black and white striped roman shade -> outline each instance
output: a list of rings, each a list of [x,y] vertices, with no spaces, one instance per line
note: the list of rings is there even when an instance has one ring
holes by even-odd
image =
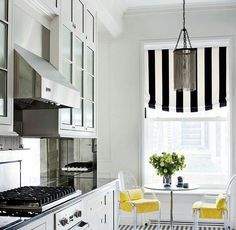
[[[197,48],[197,91],[185,91],[177,92],[174,90],[173,67],[173,50],[169,49],[155,50],[147,50],[146,57],[146,81],[147,79],[146,86],[146,101],[149,107],[155,109],[159,108],[165,111],[188,112],[196,112],[202,110],[210,110],[216,107],[222,107],[227,105],[227,63],[227,47],[209,47],[205,48]]]

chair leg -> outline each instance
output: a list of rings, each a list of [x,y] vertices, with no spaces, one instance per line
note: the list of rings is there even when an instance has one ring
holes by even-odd
[[[121,211],[120,206],[117,212],[117,226],[119,229],[120,219],[120,213]]]
[[[229,226],[228,219],[228,211],[226,210],[224,211],[223,212],[224,225],[224,229],[227,230],[228,230]]]
[[[199,220],[199,210],[194,210],[193,214],[194,216],[194,230],[198,230],[199,228],[198,224]]]
[[[134,205],[132,209],[133,215],[133,220],[134,222],[133,229],[136,229],[137,227],[137,215],[136,208]]]
[[[157,213],[157,230],[160,230],[161,228],[160,224],[161,218],[161,213],[160,209]]]

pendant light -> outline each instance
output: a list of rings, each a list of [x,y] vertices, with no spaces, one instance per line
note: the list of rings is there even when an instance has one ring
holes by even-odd
[[[184,90],[189,91],[189,90],[193,91],[196,90],[196,49],[192,48],[189,36],[186,28],[185,27],[185,0],[183,0],[183,27],[180,32],[175,48],[174,53],[174,88],[176,91],[180,91]],[[179,42],[182,35],[183,35],[183,46],[182,48],[178,48]]]

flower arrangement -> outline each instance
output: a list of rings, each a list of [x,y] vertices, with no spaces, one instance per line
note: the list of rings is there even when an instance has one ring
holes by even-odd
[[[162,154],[161,155],[153,154],[149,159],[149,163],[156,169],[157,175],[164,176],[164,177],[173,175],[175,172],[181,170],[186,167],[185,162],[185,156],[183,155],[179,155],[174,152],[172,154],[170,153],[162,152]]]

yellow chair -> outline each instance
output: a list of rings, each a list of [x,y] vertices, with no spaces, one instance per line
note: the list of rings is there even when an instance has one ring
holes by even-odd
[[[236,178],[236,174],[232,176],[227,185],[225,193],[219,194],[215,202],[216,203],[208,203],[200,201],[195,202],[192,207],[193,211],[194,221],[194,230],[198,230],[198,225],[199,219],[223,219],[224,221],[224,226],[225,230],[228,230],[229,227],[228,214],[229,207],[230,189],[233,182]]]
[[[132,174],[128,172],[121,171],[118,173],[119,185],[120,194],[119,205],[119,210],[125,212],[132,213],[133,215],[134,220],[133,229],[136,229],[137,225],[137,214],[143,214],[153,212],[157,212],[157,229],[160,229],[160,201],[156,199],[146,199],[144,198],[144,194],[141,188],[136,186],[136,181]]]

